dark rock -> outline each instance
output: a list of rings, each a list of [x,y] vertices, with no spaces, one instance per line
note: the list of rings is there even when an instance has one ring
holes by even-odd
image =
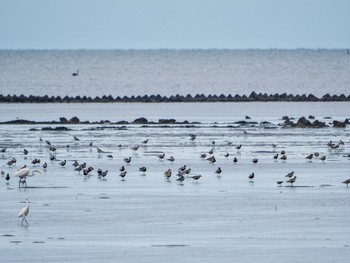
[[[133,121],[134,124],[148,124],[148,120],[146,118],[142,117],[140,118],[138,118]]]
[[[309,115],[308,119],[315,119],[315,116],[311,115]]]
[[[321,128],[326,127],[326,126],[325,122],[321,122],[321,121],[316,120],[312,123],[312,127],[317,128]]]
[[[345,128],[346,126],[345,120],[344,122],[343,122],[335,120],[333,122],[333,127],[338,128]]]
[[[174,119],[159,119],[159,124],[175,124],[176,122],[176,120]]]
[[[43,127],[42,130],[45,131],[69,131],[72,130],[68,128],[63,126],[58,126],[54,128],[53,128],[49,126],[50,127]]]
[[[252,119],[250,117],[246,115],[245,117],[246,121],[248,119]]]
[[[68,123],[68,120],[64,117],[60,117],[59,119],[61,123]]]
[[[129,124],[129,122],[124,120],[120,121],[119,120],[116,124],[122,125]]]
[[[312,123],[304,117],[303,117],[299,118],[299,119],[295,125],[296,127],[303,128],[312,127]]]
[[[69,121],[69,122],[74,124],[78,124],[80,121],[78,117],[72,117]]]

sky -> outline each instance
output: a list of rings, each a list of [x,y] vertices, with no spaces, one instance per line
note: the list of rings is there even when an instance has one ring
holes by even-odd
[[[161,48],[174,49],[226,49],[279,48],[283,49],[306,48],[350,48],[350,0],[0,0],[0,49],[157,49]]]

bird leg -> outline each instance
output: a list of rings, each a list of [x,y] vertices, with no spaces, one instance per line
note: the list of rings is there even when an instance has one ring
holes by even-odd
[[[27,224],[28,226],[29,224],[26,219],[26,217],[24,217],[24,220]]]

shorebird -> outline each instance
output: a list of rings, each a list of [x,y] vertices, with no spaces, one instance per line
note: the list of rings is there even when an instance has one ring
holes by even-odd
[[[50,159],[52,161],[56,160],[56,158],[53,154],[52,156],[51,154]]]
[[[310,154],[304,158],[311,160],[313,157],[313,153]]]
[[[278,186],[282,186],[283,181],[277,181]]]
[[[150,139],[147,139],[142,142],[143,144],[147,144],[149,140]]]
[[[106,156],[110,159],[113,159],[113,155],[108,155]]]
[[[131,162],[131,157],[127,157],[129,158],[124,158],[124,162],[128,164]]]
[[[238,150],[240,150],[242,146],[241,144],[239,145],[237,145],[236,148]]]
[[[172,170],[170,169],[168,169],[165,173],[164,171],[164,176],[165,176],[167,180],[169,180],[172,174]]]
[[[24,155],[27,155],[28,154],[28,150],[24,149],[23,151]]]
[[[76,136],[74,136],[74,140],[76,141],[80,141],[80,139]]]
[[[61,161],[59,164],[62,168],[63,167],[66,165],[66,160]]]
[[[22,220],[21,225],[23,225],[24,220],[27,224],[28,226],[29,224],[26,219],[26,217],[29,213],[29,204],[27,196],[25,199],[26,201],[26,206],[22,208],[19,212],[18,217],[22,217]]]
[[[11,180],[10,179],[9,173],[7,173],[6,178],[5,177],[6,181],[7,181]]]
[[[285,153],[285,150],[283,150],[279,153],[282,155],[286,154]]]
[[[45,162],[42,167],[44,168],[42,169],[46,169],[47,167],[47,163]]]
[[[127,172],[127,171],[124,171],[119,174],[119,175],[122,179],[123,181],[125,176],[126,176]]]
[[[202,153],[204,154],[200,154],[200,158],[205,159],[207,157],[206,153]]]
[[[171,162],[174,162],[175,160],[176,159],[172,156],[170,156],[167,160]]]
[[[316,157],[320,156],[319,155],[319,152],[315,152],[313,155]]]
[[[228,153],[227,153],[223,156],[226,158],[228,158],[230,154]]]
[[[282,160],[286,160],[287,158],[287,156],[285,155],[283,155],[279,158]]]
[[[189,168],[185,170],[184,169],[183,174],[189,175],[191,172],[191,168]]]
[[[165,154],[163,153],[159,155],[158,156],[159,160],[162,160],[165,156]]]
[[[212,153],[213,155],[214,150],[212,149],[210,149],[208,153],[211,155]]]
[[[320,160],[325,161],[326,160],[326,156],[322,156],[321,158],[320,156]]]
[[[248,177],[250,180],[254,180],[253,179],[255,175],[254,173],[255,172],[251,173]]]
[[[273,156],[274,159],[278,159],[279,154],[278,153]]]
[[[216,171],[214,172],[218,175],[216,176],[220,176],[222,171],[221,167],[218,167]]]
[[[294,177],[288,180],[287,183],[290,183],[293,188],[293,183],[295,183],[297,177],[295,175]]]
[[[254,163],[258,163],[258,158],[255,158],[251,161]]]
[[[31,163],[32,163],[33,165],[38,164],[42,161],[41,160],[36,158],[34,159],[33,159]]]
[[[195,175],[193,176],[190,177],[194,180],[193,181],[197,182],[201,177],[201,175]]]
[[[108,174],[108,170],[104,170],[106,171],[101,172],[100,176],[102,176],[102,178],[106,178],[104,177]]]
[[[17,162],[17,161],[15,157],[14,157],[9,161],[8,160],[7,165],[11,166]]]
[[[175,180],[178,181],[179,181],[181,185],[182,183],[185,179],[185,177],[183,175],[181,176]]]
[[[144,172],[148,171],[147,170],[147,168],[145,167],[141,167],[140,166],[139,171]]]
[[[342,182],[343,183],[347,185],[347,188],[350,182],[350,179],[348,179]]]
[[[5,147],[0,150],[1,153],[5,153],[7,149],[7,147]]]
[[[212,163],[215,163],[216,161],[215,157],[213,156],[210,157],[205,160],[207,160]]]
[[[119,170],[122,172],[126,169],[125,168],[124,166],[121,166]]]
[[[293,171],[289,173],[284,177],[289,177],[289,178],[293,177],[294,173],[294,171]]]
[[[190,140],[194,141],[195,140],[197,135],[193,134],[188,135],[190,136]]]
[[[238,159],[235,157],[234,156],[233,162],[236,163],[238,162]]]
[[[139,148],[139,145],[137,144],[135,145],[131,148],[135,153]]]
[[[178,169],[178,170],[182,172],[186,170],[186,165],[183,165],[183,166]]]

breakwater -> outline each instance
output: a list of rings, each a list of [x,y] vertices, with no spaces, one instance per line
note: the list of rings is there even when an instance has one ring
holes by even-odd
[[[347,96],[343,94],[339,95],[334,95],[326,94],[320,98],[312,94],[308,94],[296,95],[283,93],[281,94],[266,94],[252,92],[250,95],[223,95],[225,94],[217,95],[206,95],[202,94],[192,95],[176,95],[166,96],[156,95],[132,96],[114,97],[110,95],[108,96],[104,95],[100,97],[99,96],[92,98],[88,96],[78,96],[72,97],[68,95],[64,97],[58,96],[39,96],[31,95],[27,96],[23,95],[7,95],[7,96],[0,94],[0,103],[108,103],[112,102],[133,103],[153,103],[176,102],[306,102],[339,101],[350,101],[350,95]]]

